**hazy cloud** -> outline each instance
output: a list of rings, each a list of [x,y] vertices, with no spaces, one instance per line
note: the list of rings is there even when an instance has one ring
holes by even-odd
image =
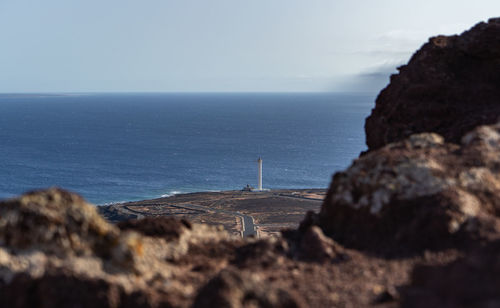
[[[379,92],[388,85],[391,74],[398,74],[397,68],[406,62],[394,60],[392,61],[387,61],[375,64],[369,67],[365,70],[356,74],[344,77],[342,81],[336,85],[336,91],[359,92],[370,92],[377,93]]]

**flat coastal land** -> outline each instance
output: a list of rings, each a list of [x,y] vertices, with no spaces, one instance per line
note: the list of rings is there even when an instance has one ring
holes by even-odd
[[[170,216],[188,220],[192,222],[223,226],[228,232],[236,235],[261,237],[276,236],[281,229],[297,227],[307,211],[319,211],[322,202],[326,193],[326,189],[279,189],[281,190],[257,191],[252,192],[243,191],[201,192],[175,195],[170,197],[108,205],[99,207],[100,213],[111,222],[117,222],[128,219],[148,217]]]

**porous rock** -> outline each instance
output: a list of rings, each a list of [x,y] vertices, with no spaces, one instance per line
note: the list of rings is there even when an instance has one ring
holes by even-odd
[[[133,219],[120,222],[116,225],[122,230],[133,230],[141,233],[148,236],[159,237],[166,239],[168,241],[174,240],[179,238],[183,232],[187,229],[191,229],[191,224],[187,221],[183,219],[182,220],[176,219],[172,217],[159,217],[155,218],[149,217],[141,219]]]
[[[255,240],[239,247],[235,251],[235,256],[232,263],[240,267],[247,268],[252,267],[265,268],[270,268],[276,264],[282,262],[286,255],[290,253],[290,247],[288,242],[281,238],[267,238],[265,239]]]
[[[200,251],[207,242],[213,243],[230,240],[227,233],[217,228],[204,225],[190,225],[181,221],[161,220],[147,228],[136,222],[125,225],[124,231],[106,222],[97,212],[96,207],[87,203],[78,195],[56,188],[28,193],[16,199],[0,202],[0,306],[11,307],[156,307],[187,306],[197,289],[209,278],[192,272],[186,267],[174,265],[177,259],[189,259],[185,256],[196,246]],[[144,234],[150,231],[160,236],[148,236]],[[134,232],[134,227],[144,233]]]
[[[39,249],[45,252],[63,255],[67,254],[88,255],[96,254],[102,256],[110,255],[110,249],[118,244],[118,238],[119,230],[114,226],[109,224],[96,212],[95,207],[87,203],[79,196],[56,188],[48,190],[28,193],[19,198],[5,201],[0,204],[0,245],[21,249],[29,247]]]
[[[315,219],[324,231],[342,244],[354,247],[370,249],[384,249],[390,247],[405,250],[418,250],[430,248],[442,248],[464,242],[468,239],[477,239],[487,233],[486,229],[494,226],[500,213],[500,124],[488,126],[481,126],[464,136],[460,145],[445,142],[441,136],[433,133],[425,133],[413,135],[402,141],[394,143],[360,157],[347,170],[335,174],[320,213]]]
[[[500,241],[492,241],[484,247],[469,252],[466,256],[448,264],[440,265],[419,265],[414,268],[409,285],[403,288],[403,297],[402,306],[410,308],[427,308],[440,307],[444,308],[461,307],[476,307],[481,308],[500,307]]]
[[[273,307],[282,308],[292,308],[305,307],[303,301],[296,296],[285,290],[278,288],[274,288],[263,280],[258,274],[253,274],[232,269],[228,269],[223,271],[211,280],[201,289],[196,298],[194,303],[193,308],[210,307],[232,308],[249,307],[256,307],[269,308]]]
[[[366,142],[370,151],[390,143],[403,140],[413,134],[425,132],[434,132],[443,136],[446,142],[458,143],[463,135],[477,126],[496,123],[500,115],[500,43],[500,17],[478,24],[460,35],[431,37],[411,58],[407,65],[400,67],[397,75],[391,76],[390,83],[378,96],[375,107],[365,122]]]
[[[134,307],[138,308],[155,307],[169,308],[173,306],[166,300],[166,296],[153,290],[144,290],[140,292],[126,292],[120,285],[111,283],[110,281],[100,278],[93,278],[61,272],[52,272],[38,278],[31,277],[25,274],[16,275],[11,282],[6,285],[0,282],[0,306],[12,308],[37,307],[43,308],[64,307],[69,307],[82,308],[86,307],[103,308]]]
[[[311,226],[301,235],[297,253],[297,258],[301,260],[320,262],[321,263],[330,261],[336,259],[342,255],[342,248],[337,244],[330,238],[324,235],[322,231],[319,227],[315,226]]]

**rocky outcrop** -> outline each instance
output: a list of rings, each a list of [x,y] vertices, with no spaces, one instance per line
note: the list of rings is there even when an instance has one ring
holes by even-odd
[[[425,132],[433,132],[442,135],[446,142],[459,143],[463,135],[479,125],[492,124],[496,123],[500,115],[500,47],[500,18],[494,18],[485,23],[480,23],[461,35],[433,37],[418,51],[413,55],[408,64],[399,68],[399,74],[391,76],[390,84],[378,96],[375,107],[365,122],[366,142],[370,151],[390,143],[403,140],[413,134]]]
[[[58,189],[50,189],[45,191],[31,192],[16,199],[0,202],[0,305],[7,307],[129,307],[158,307],[185,306],[198,287],[209,278],[198,272],[193,273],[178,265],[195,246],[200,250],[211,243],[230,238],[223,230],[205,225],[194,225],[171,219],[163,219],[155,223],[148,221],[148,227],[138,222],[120,225],[124,231],[100,218],[95,206],[86,203],[80,196]],[[219,256],[219,262],[226,262],[223,256]],[[131,231],[135,228],[142,233]],[[143,234],[153,234],[154,238]]]
[[[55,189],[45,191],[29,193],[18,199],[4,202],[0,208],[0,244],[9,248],[21,250],[28,248],[34,248],[44,252],[60,255],[74,254],[79,255],[88,255],[111,256],[113,247],[117,246],[120,240],[118,228],[109,224],[96,212],[95,207],[88,204],[78,195]]]
[[[345,254],[339,245],[324,235],[319,227],[311,227],[305,234],[289,231],[293,236],[265,239],[245,239],[230,236],[219,227],[196,224],[168,217],[152,218],[126,221],[113,225],[104,220],[97,212],[96,207],[85,202],[80,196],[57,188],[32,192],[15,199],[0,202],[0,307],[181,307],[215,305],[225,307],[307,307],[303,298],[311,288],[307,283],[300,294],[288,290],[297,277],[303,273],[309,275],[308,281],[314,281],[320,272],[320,264],[331,266]],[[331,299],[313,298],[309,301],[313,303],[331,305]],[[308,262],[315,271],[300,268],[302,261]]]
[[[335,174],[320,213],[316,220],[325,232],[344,245],[358,248],[396,251],[392,248],[416,251],[424,249],[443,249],[450,246],[465,245],[469,239],[477,240],[498,232],[498,220],[500,213],[500,124],[479,127],[464,136],[460,145],[446,143],[443,137],[433,133],[414,134],[405,140],[387,145],[379,150],[373,151],[356,160],[346,171]]]
[[[376,294],[371,303],[410,307],[497,307],[500,303],[498,294],[500,273],[498,263],[500,235],[500,123],[496,124],[500,115],[500,18],[481,23],[459,36],[431,38],[391,80],[390,85],[379,94],[375,108],[365,124],[368,150],[346,170],[335,174],[319,214],[309,213],[299,227],[297,238],[303,237],[315,225],[349,252],[349,259],[357,256],[349,247],[363,252],[363,257],[355,262],[362,268],[360,275],[366,275],[365,261],[378,270],[390,266],[390,270],[381,275],[388,279],[393,272],[406,277],[404,282],[397,285],[373,285]],[[373,259],[366,260],[367,255],[383,259],[381,268]],[[339,263],[343,275],[348,270],[344,263]],[[356,282],[357,287],[363,286],[363,282]]]

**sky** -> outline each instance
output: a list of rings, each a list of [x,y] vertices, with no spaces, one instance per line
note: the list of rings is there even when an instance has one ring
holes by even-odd
[[[385,86],[396,67],[407,62],[414,51],[431,37],[440,34],[457,34],[500,13],[500,0],[422,0],[418,1],[394,0],[140,0],[0,0],[0,93],[55,92],[314,92],[375,91]]]

